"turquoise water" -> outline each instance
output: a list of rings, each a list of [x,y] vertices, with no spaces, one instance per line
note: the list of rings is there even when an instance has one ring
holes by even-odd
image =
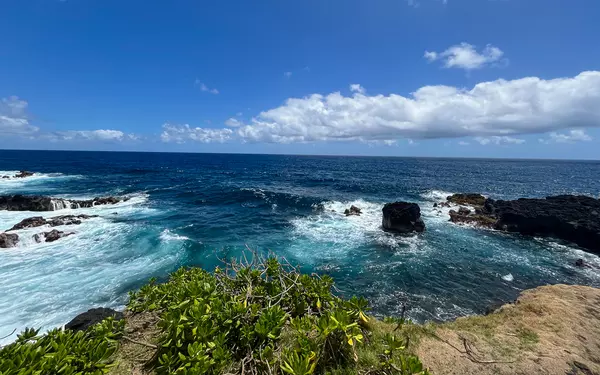
[[[489,306],[513,300],[521,290],[545,284],[564,283],[600,286],[600,271],[576,268],[573,263],[580,257],[600,267],[600,259],[565,242],[505,234],[450,224],[446,212],[437,212],[432,205],[454,192],[480,192],[495,198],[538,197],[553,194],[584,194],[596,196],[600,193],[600,162],[291,156],[14,151],[0,151],[0,171],[27,170],[39,172],[33,177],[16,180],[0,180],[0,194],[38,194],[81,199],[110,195],[128,195],[132,199],[119,204],[76,211],[101,216],[69,229],[77,233],[53,243],[38,244],[29,239],[38,229],[19,232],[23,240],[17,248],[0,250],[0,337],[26,326],[49,328],[63,324],[79,312],[95,306],[124,307],[128,291],[138,287],[151,277],[162,278],[182,265],[196,265],[212,269],[222,257],[239,256],[246,246],[264,252],[271,251],[308,271],[331,275],[344,295],[358,294],[369,298],[376,315],[398,315],[405,303],[409,316],[418,321],[452,319],[458,316],[484,312]],[[397,236],[380,231],[382,204],[397,200],[419,202],[427,229],[422,235]],[[7,229],[20,220],[40,213],[0,211],[0,229]],[[361,217],[346,217],[341,213],[353,203],[364,211]],[[49,217],[74,212],[74,209],[42,214]]]

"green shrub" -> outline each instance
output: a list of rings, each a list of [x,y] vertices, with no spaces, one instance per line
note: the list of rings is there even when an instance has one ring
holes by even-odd
[[[158,311],[162,314],[159,326],[162,331],[158,344],[158,351],[152,366],[157,374],[222,374],[226,373],[307,375],[333,373],[357,373],[359,361],[357,346],[370,344],[369,319],[366,315],[368,307],[366,300],[355,297],[349,300],[343,300],[332,293],[333,281],[329,276],[305,275],[289,265],[282,265],[275,257],[241,264],[235,262],[224,269],[217,268],[212,274],[198,268],[181,269],[172,274],[168,282],[159,285],[153,280],[137,292],[131,293],[129,307],[132,312]],[[375,369],[369,369],[369,374],[428,374],[418,359],[405,353],[405,345],[395,345],[400,339],[389,334],[384,344],[387,349],[379,354],[380,362]]]
[[[15,342],[0,349],[0,375],[34,375],[59,374],[63,375],[88,374],[100,375],[108,372],[111,366],[109,359],[117,348],[118,341],[123,329],[124,321],[116,321],[112,318],[108,318],[90,329],[76,332],[68,330],[53,329],[44,335],[39,335],[39,330],[27,329],[20,334]]]

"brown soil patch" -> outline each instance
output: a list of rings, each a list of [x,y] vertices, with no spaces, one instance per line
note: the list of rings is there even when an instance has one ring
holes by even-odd
[[[600,375],[600,289],[583,286],[554,285],[541,287],[523,292],[515,303],[506,305],[490,315],[459,318],[453,322],[436,326],[432,336],[422,338],[416,352],[424,363],[436,375],[485,375],[489,374],[510,375],[519,374],[580,375]]]
[[[118,350],[114,358],[115,365],[111,370],[109,374],[114,375],[143,375],[152,373],[146,366],[153,358],[157,349],[150,347],[156,344],[160,331],[157,325],[159,318],[158,313],[152,312],[135,313],[127,312],[125,314],[126,323],[124,335],[126,338],[122,339]]]

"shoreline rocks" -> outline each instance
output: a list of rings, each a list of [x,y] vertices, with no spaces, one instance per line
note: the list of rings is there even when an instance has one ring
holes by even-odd
[[[457,223],[466,223],[507,232],[513,232],[531,236],[537,236],[552,237],[572,242],[591,252],[600,253],[600,200],[586,196],[562,195],[543,198],[522,198],[515,200],[501,200],[485,199],[481,202],[481,195],[469,194],[456,194],[447,198],[448,202],[470,204],[476,209],[474,213],[463,210],[450,210],[450,221]]]
[[[353,205],[350,208],[345,210],[344,213],[347,216],[360,216],[362,212],[361,209]]]
[[[19,236],[17,234],[11,233],[0,233],[0,248],[8,248],[15,247],[17,244],[19,240]]]
[[[36,195],[30,196],[20,195],[6,195],[0,196],[0,210],[17,211],[54,211],[67,208],[75,209],[82,208],[88,208],[100,205],[116,204],[122,201],[126,201],[130,198],[111,197],[98,197],[88,200],[70,200],[59,198],[54,198],[47,196],[42,196]]]
[[[22,170],[13,177],[18,178],[23,178],[32,176],[35,174],[32,172]]]
[[[40,216],[35,217],[27,218],[16,224],[11,228],[6,231],[11,231],[47,225],[51,227],[66,225],[77,225],[81,224],[81,220],[93,218],[99,215],[88,215],[82,214],[80,215],[64,215],[46,219]]]
[[[40,233],[33,236],[34,240],[39,243],[44,242],[53,242],[61,238],[74,234],[74,232],[65,233],[65,232],[54,229],[53,231]]]
[[[382,226],[384,230],[400,233],[421,232],[425,231],[425,225],[420,216],[420,208],[417,203],[399,202],[388,203],[382,208],[383,213]]]

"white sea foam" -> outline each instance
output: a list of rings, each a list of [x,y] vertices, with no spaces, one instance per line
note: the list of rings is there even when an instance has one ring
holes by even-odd
[[[13,193],[18,193],[20,189],[30,185],[38,186],[55,180],[78,178],[82,176],[74,175],[66,175],[59,173],[35,173],[31,176],[20,178],[13,177],[20,171],[0,171],[0,194]],[[2,178],[2,176],[9,176],[9,178]]]
[[[419,252],[424,250],[424,241],[417,235],[399,236],[382,230],[381,225],[383,204],[360,200],[347,202],[333,201],[322,202],[322,210],[311,215],[294,219],[291,222],[295,239],[295,246],[302,248],[302,252],[293,254],[307,262],[319,259],[334,259],[341,256],[346,256],[352,251],[360,247],[374,243],[395,251],[408,252]],[[359,207],[363,213],[359,216],[345,216],[344,210],[353,205]],[[319,246],[314,246],[315,242]]]
[[[502,279],[506,281],[510,282],[514,281],[514,277],[510,272],[509,274],[502,276]]]
[[[446,198],[454,193],[441,190],[430,190],[426,192],[421,194],[421,197],[428,201],[437,202],[447,201],[446,200]]]
[[[67,214],[99,215],[100,217],[83,220],[80,225],[59,226],[51,229],[75,233],[51,243],[38,243],[32,238],[35,234],[51,230],[46,226],[15,231],[21,238],[16,248],[2,249],[0,253],[0,274],[2,278],[0,298],[0,338],[16,328],[18,333],[26,326],[47,329],[60,326],[79,313],[95,306],[122,307],[125,302],[123,298],[127,289],[152,276],[159,270],[174,268],[184,253],[185,237],[142,223],[131,224],[133,219],[150,217],[159,212],[146,206],[147,194],[136,194],[127,201],[116,204],[75,210],[70,208],[54,212],[22,212],[0,211],[0,229],[7,229],[21,220],[33,216],[50,217]],[[12,341],[14,335],[3,340],[0,344]]]
[[[179,235],[170,231],[169,229],[166,229],[161,232],[160,236],[161,240],[168,242],[171,241],[182,241],[189,240],[189,238],[185,236]]]

